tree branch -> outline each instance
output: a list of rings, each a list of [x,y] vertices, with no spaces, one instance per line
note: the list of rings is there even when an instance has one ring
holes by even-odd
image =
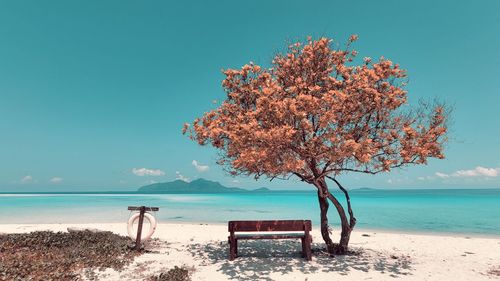
[[[351,230],[354,227],[356,223],[356,218],[355,218],[351,207],[350,198],[348,192],[335,178],[329,176],[325,176],[336,183],[339,188],[340,189],[342,190],[346,198],[349,216],[350,218],[350,222],[349,222]]]

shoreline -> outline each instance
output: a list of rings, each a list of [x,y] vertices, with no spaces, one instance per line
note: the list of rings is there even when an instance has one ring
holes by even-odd
[[[57,194],[51,195],[41,194],[0,196],[0,224],[79,223],[125,223],[131,214],[126,207],[143,205],[160,207],[160,211],[154,215],[162,223],[212,224],[225,225],[229,220],[302,219],[310,219],[313,223],[313,228],[319,228],[319,209],[315,194],[304,195],[289,193],[279,193],[284,197],[263,196],[237,195],[231,194],[155,194],[148,195],[140,194],[83,194],[73,195]],[[500,212],[500,192],[491,193],[476,189],[463,192],[448,191],[440,193],[433,189],[432,193],[422,196],[421,191],[416,193],[412,191],[398,192],[390,196],[377,192],[370,195],[363,192],[352,198],[353,205],[358,222],[354,231],[366,231],[404,233],[412,233],[422,235],[491,237],[495,238],[500,236],[500,219],[492,214]],[[330,212],[331,226],[335,229],[340,227],[338,216],[335,212]],[[439,211],[421,212],[422,208]],[[476,196],[474,200],[470,199],[471,194]]]
[[[360,228],[356,227],[352,232],[370,232],[390,234],[402,234],[428,236],[445,237],[468,238],[500,239],[500,234],[480,233],[469,233],[449,232],[418,230],[414,230],[379,228]],[[57,225],[89,225],[122,224],[126,229],[126,222],[108,221],[110,222],[96,222],[74,223],[63,223],[65,222],[58,223],[0,223],[0,234],[3,226],[23,226],[34,227],[42,225],[46,226]],[[158,225],[205,225],[222,226],[227,227],[227,222],[209,222],[199,221],[195,222],[191,221],[172,221],[170,222],[158,222]],[[333,230],[338,230],[340,226],[336,225]],[[313,223],[313,230],[319,227]]]

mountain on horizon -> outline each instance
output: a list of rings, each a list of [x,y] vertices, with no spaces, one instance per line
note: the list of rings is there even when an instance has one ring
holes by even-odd
[[[140,187],[137,191],[139,193],[172,193],[176,194],[189,193],[237,193],[260,192],[266,192],[271,191],[267,188],[260,188],[252,190],[244,189],[243,188],[229,187],[224,186],[218,182],[208,180],[201,178],[190,182],[186,182],[181,180],[177,180],[170,182],[156,183]]]

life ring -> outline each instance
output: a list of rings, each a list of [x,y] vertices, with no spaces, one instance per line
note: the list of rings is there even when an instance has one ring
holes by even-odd
[[[144,213],[144,219],[148,220],[150,225],[149,230],[145,236],[143,231],[141,237],[141,241],[144,241],[150,239],[153,234],[156,228],[157,224],[157,223],[156,219],[152,215],[148,213]],[[133,227],[135,221],[139,219],[140,215],[140,213],[135,213],[129,218],[127,227],[128,235],[131,239],[135,241],[137,235],[137,231],[134,232]]]

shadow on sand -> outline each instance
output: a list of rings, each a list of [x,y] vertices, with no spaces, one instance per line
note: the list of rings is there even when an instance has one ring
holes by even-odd
[[[228,244],[223,242],[211,242],[207,244],[192,244],[187,247],[194,259],[200,259],[203,265],[219,265],[219,270],[230,279],[241,280],[277,280],[270,275],[280,274],[278,275],[299,271],[305,274],[321,272],[330,272],[346,276],[350,271],[377,271],[389,277],[397,277],[411,274],[411,261],[409,256],[397,256],[371,250],[359,249],[354,248],[348,255],[331,257],[323,250],[321,244],[313,244],[313,262],[307,262],[301,256],[301,246],[299,241],[244,241],[239,244],[239,257],[234,261],[228,261]]]

